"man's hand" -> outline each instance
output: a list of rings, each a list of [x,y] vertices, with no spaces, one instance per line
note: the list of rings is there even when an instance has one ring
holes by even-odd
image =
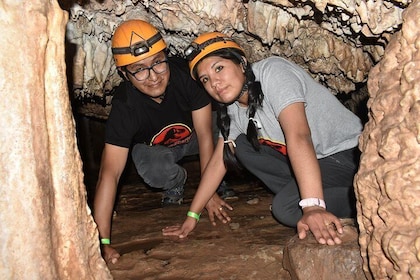
[[[333,245],[337,244],[341,244],[342,241],[338,235],[343,233],[343,228],[341,223],[339,219],[331,213],[326,211],[324,208],[314,206],[304,208],[304,213],[302,217],[299,221],[297,225],[297,229],[299,238],[302,239],[306,238],[308,231],[311,231],[318,243],[323,244]]]
[[[102,245],[102,255],[104,259],[108,264],[110,263],[115,264],[118,260],[120,257],[120,255],[112,246],[108,245]]]
[[[227,223],[231,221],[231,219],[226,211],[226,209],[232,211],[233,209],[228,203],[219,197],[217,193],[215,193],[206,205],[206,208],[208,212],[210,222],[215,226],[216,224],[215,220],[215,216],[221,221],[224,223]]]
[[[169,226],[162,229],[162,232],[164,236],[178,236],[179,238],[183,238],[187,237],[190,232],[194,229],[197,223],[197,220],[191,217],[187,217],[182,226],[179,225]]]

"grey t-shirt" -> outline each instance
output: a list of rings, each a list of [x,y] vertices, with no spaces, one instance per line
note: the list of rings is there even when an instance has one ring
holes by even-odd
[[[259,141],[282,151],[281,147],[287,146],[284,135],[278,120],[278,116],[283,109],[296,102],[305,102],[305,109],[317,158],[322,158],[357,146],[362,127],[360,119],[345,107],[340,102],[328,89],[317,82],[301,67],[280,57],[271,57],[252,64],[253,70],[257,81],[260,81],[264,97],[262,108],[258,109],[254,118],[261,126],[259,130]],[[235,139],[241,134],[246,133],[248,122],[248,113],[246,107],[241,107],[237,101],[228,106],[228,113],[231,119],[229,139]]]

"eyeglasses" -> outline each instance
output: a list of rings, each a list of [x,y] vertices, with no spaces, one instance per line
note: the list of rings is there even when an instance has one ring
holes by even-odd
[[[150,70],[152,70],[157,74],[161,74],[167,71],[168,69],[167,65],[168,61],[169,60],[162,60],[164,61],[159,61],[153,64],[149,67],[140,68],[134,72],[130,72],[125,66],[125,71],[129,73],[131,75],[138,81],[143,81],[149,78],[150,74]]]

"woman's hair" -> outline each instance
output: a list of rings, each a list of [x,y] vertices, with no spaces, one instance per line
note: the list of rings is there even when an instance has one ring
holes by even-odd
[[[249,141],[257,152],[260,148],[260,144],[258,140],[258,131],[255,123],[253,119],[258,108],[261,107],[264,96],[259,82],[255,81],[255,76],[252,70],[251,64],[247,62],[241,57],[245,55],[238,49],[229,49],[225,48],[213,52],[205,57],[214,56],[218,56],[230,60],[236,64],[243,64],[245,72],[245,82],[243,86],[241,94],[248,89],[248,115],[249,119],[246,136],[248,141]],[[230,125],[231,121],[227,111],[227,106],[230,104],[221,103],[217,103],[217,125],[222,135],[225,142],[224,151],[224,155],[223,157],[226,168],[232,168],[237,171],[240,167],[227,142],[230,130]]]

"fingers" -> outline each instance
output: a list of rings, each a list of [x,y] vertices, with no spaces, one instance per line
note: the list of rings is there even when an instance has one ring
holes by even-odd
[[[164,236],[168,236],[179,235],[182,231],[181,232],[181,227],[179,226],[168,226],[162,229],[162,233]]]
[[[169,226],[162,229],[162,234],[165,236],[176,236],[180,238],[184,238],[187,237],[190,231],[181,227],[182,226]]]
[[[183,238],[187,237],[189,232],[188,231],[178,227],[179,228],[173,227],[167,227],[163,229],[162,230],[162,234],[165,236],[176,236],[182,239]]]
[[[231,211],[233,211],[233,207],[229,205],[229,204],[224,201],[224,203],[222,205],[223,207]]]
[[[224,223],[227,223],[231,221],[231,219],[226,210],[227,209],[232,210],[234,209],[227,204],[222,204],[224,205],[220,205],[220,206],[215,213],[216,217],[221,221]]]
[[[315,237],[320,244],[324,244],[331,245],[341,244],[342,242],[338,235],[337,226],[338,224],[341,228],[341,224],[339,221],[331,222],[325,221],[319,228],[318,230],[314,230],[313,233]]]
[[[298,222],[297,227],[298,232],[298,236],[301,240],[302,239],[306,238],[307,234],[307,231],[309,231],[309,229],[308,225],[301,223],[303,222]]]
[[[107,262],[109,263],[116,264],[120,256],[118,255],[119,256],[114,256],[109,259],[108,260]]]
[[[219,202],[217,203],[208,203],[206,206],[208,213],[210,222],[211,222],[213,226],[216,226],[216,218],[222,222],[223,223],[227,223],[231,221],[231,219],[227,211],[228,210],[232,211],[234,209],[230,205],[223,200],[219,200]]]
[[[323,244],[332,245],[341,244],[342,240],[338,235],[343,233],[343,228],[341,223],[339,219],[332,214],[328,212],[324,211],[312,211],[304,214],[301,220],[299,221],[297,226],[299,238],[302,239],[306,238],[307,234],[307,231],[311,231],[314,237],[318,243]]]
[[[341,239],[338,235],[337,233],[341,234],[343,233],[343,229],[340,221],[337,219],[336,221],[326,224],[326,227],[328,231],[330,239],[327,239],[327,244],[330,245],[340,244],[342,243]]]
[[[162,234],[165,236],[178,236],[179,238],[183,238],[187,237],[190,232],[194,229],[197,223],[196,219],[189,217],[187,217],[182,226],[177,225],[173,226],[168,226],[163,229],[162,230]]]
[[[110,263],[114,264],[117,263],[118,259],[120,258],[120,254],[112,247],[108,245],[107,246],[103,246],[103,248],[102,248],[104,260],[109,264]]]

